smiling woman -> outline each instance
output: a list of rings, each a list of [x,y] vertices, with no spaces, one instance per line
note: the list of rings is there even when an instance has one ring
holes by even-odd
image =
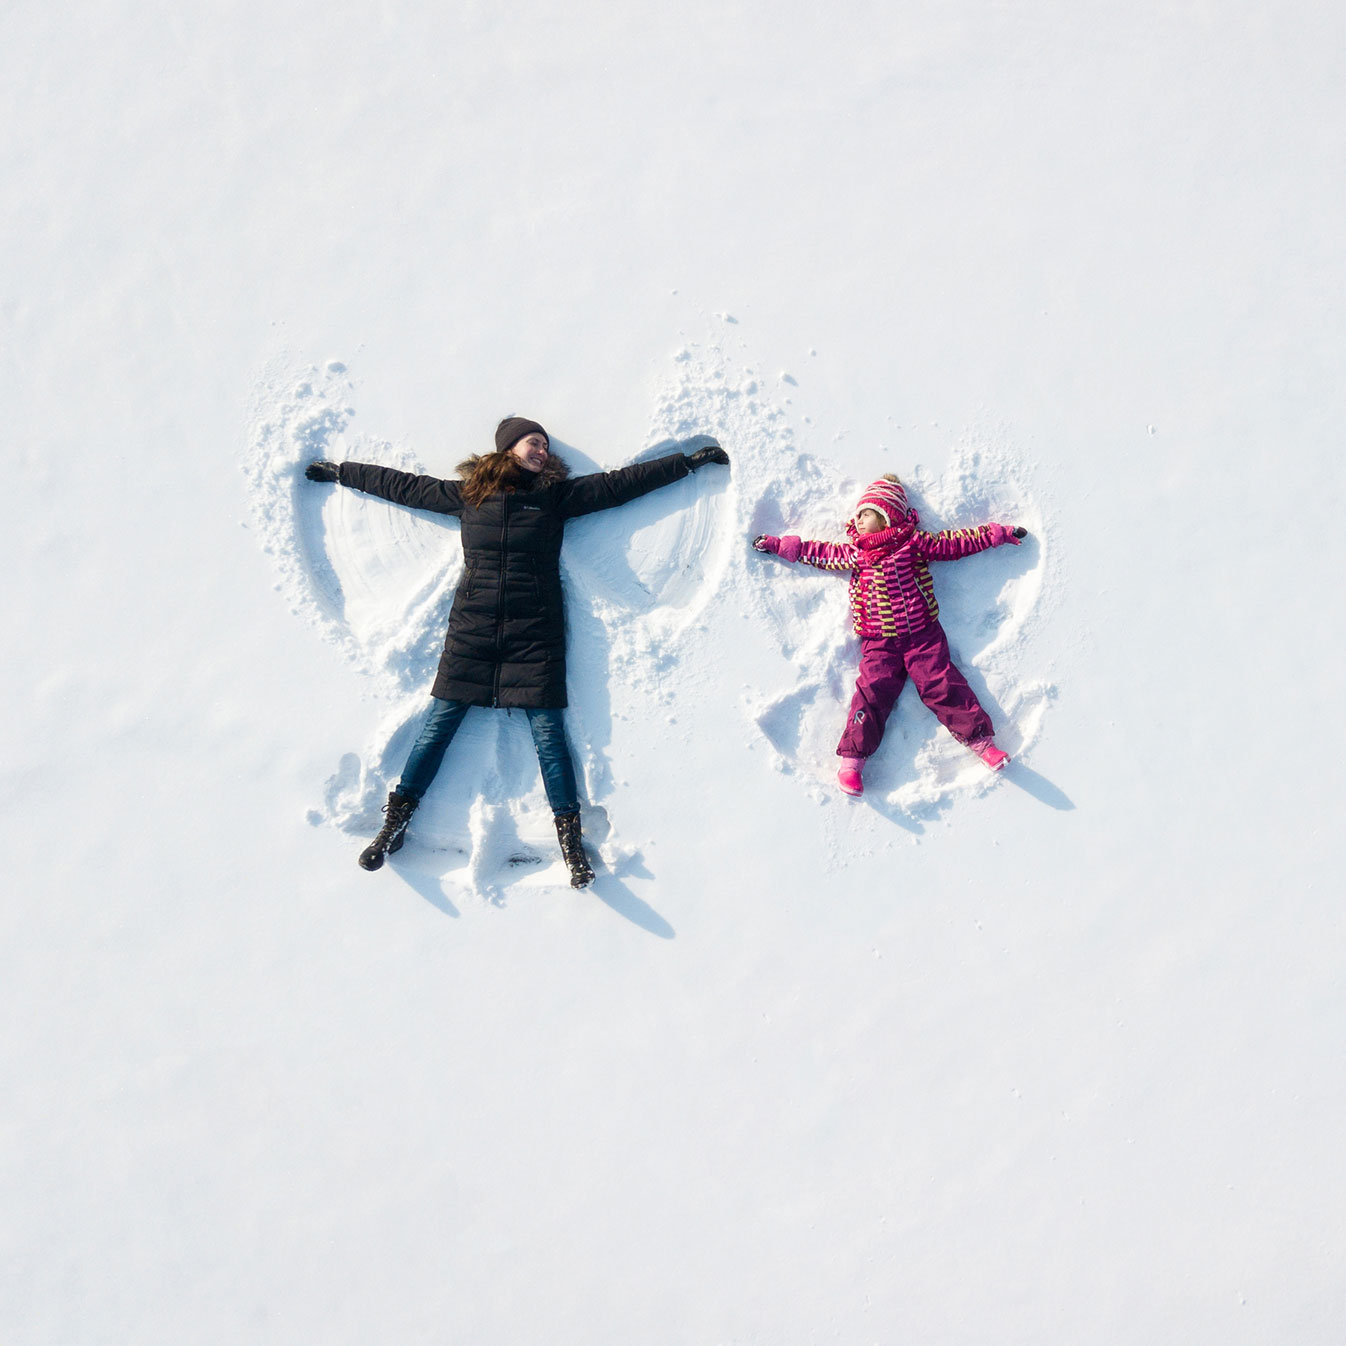
[[[494,453],[471,457],[459,466],[460,479],[446,480],[364,463],[316,461],[305,470],[309,480],[338,483],[400,505],[459,517],[466,567],[454,599],[428,714],[396,788],[389,794],[384,825],[358,859],[363,868],[376,871],[401,846],[411,818],[469,707],[523,708],[529,719],[545,788],[573,887],[584,887],[595,877],[582,845],[577,781],[562,714],[566,705],[565,619],[559,560],[566,520],[616,506],[684,477],[706,463],[728,464],[727,454],[718,445],[669,455],[608,472],[571,478],[565,462],[550,451],[549,435],[539,423],[520,417],[506,417],[496,429]]]

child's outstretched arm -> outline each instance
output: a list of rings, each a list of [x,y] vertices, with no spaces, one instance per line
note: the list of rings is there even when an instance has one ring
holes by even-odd
[[[913,538],[914,547],[926,559],[932,561],[947,561],[972,555],[991,548],[1007,544],[1018,545],[1027,534],[1027,530],[1021,527],[989,522],[972,529],[953,529],[936,533],[916,532]]]
[[[773,553],[790,562],[800,562],[826,570],[851,570],[855,568],[857,550],[852,544],[805,541],[796,536],[777,537],[770,535],[759,535],[751,543],[756,550]]]

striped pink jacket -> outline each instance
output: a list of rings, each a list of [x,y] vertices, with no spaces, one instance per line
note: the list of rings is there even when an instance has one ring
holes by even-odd
[[[850,571],[850,605],[855,633],[863,637],[890,637],[915,633],[937,620],[939,610],[927,562],[959,559],[996,546],[1003,540],[1004,527],[995,523],[931,534],[917,530],[918,516],[912,510],[899,526],[873,533],[860,534],[852,520],[847,526],[848,543],[805,541],[796,536],[765,539],[768,548],[789,562],[799,561],[825,570]]]

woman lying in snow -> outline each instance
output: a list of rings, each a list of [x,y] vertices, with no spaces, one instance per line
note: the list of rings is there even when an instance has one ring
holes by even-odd
[[[550,451],[548,433],[535,421],[509,416],[495,430],[496,452],[471,458],[459,466],[462,480],[445,480],[363,463],[315,461],[305,471],[309,480],[339,483],[401,505],[459,517],[466,566],[455,595],[428,715],[397,786],[384,807],[386,822],[358,860],[366,870],[375,870],[402,845],[408,822],[439,768],[448,745],[470,706],[522,708],[529,718],[547,797],[554,813],[562,853],[576,888],[585,886],[595,877],[582,846],[577,782],[562,713],[566,704],[565,621],[559,560],[564,525],[567,519],[620,505],[681,478],[706,463],[729,464],[724,449],[711,445],[688,455],[677,453],[608,472],[571,478],[564,462]]]
[[[765,535],[754,538],[754,548],[827,570],[850,570],[850,603],[854,628],[861,641],[859,674],[846,727],[836,751],[843,761],[837,777],[843,792],[862,795],[864,761],[878,749],[886,722],[909,675],[923,701],[947,729],[995,771],[1003,768],[1010,758],[994,744],[992,722],[951,657],[947,638],[940,624],[928,562],[957,559],[1006,543],[1018,544],[1027,530],[996,523],[932,534],[917,530],[918,520],[897,477],[888,473],[865,490],[847,527],[848,543],[829,543]]]

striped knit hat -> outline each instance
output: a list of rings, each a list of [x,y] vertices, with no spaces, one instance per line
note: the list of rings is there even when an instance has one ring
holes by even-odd
[[[882,516],[887,527],[892,527],[907,516],[909,508],[904,489],[895,475],[887,474],[868,487],[860,498],[855,511],[857,516],[862,509],[873,509]]]

